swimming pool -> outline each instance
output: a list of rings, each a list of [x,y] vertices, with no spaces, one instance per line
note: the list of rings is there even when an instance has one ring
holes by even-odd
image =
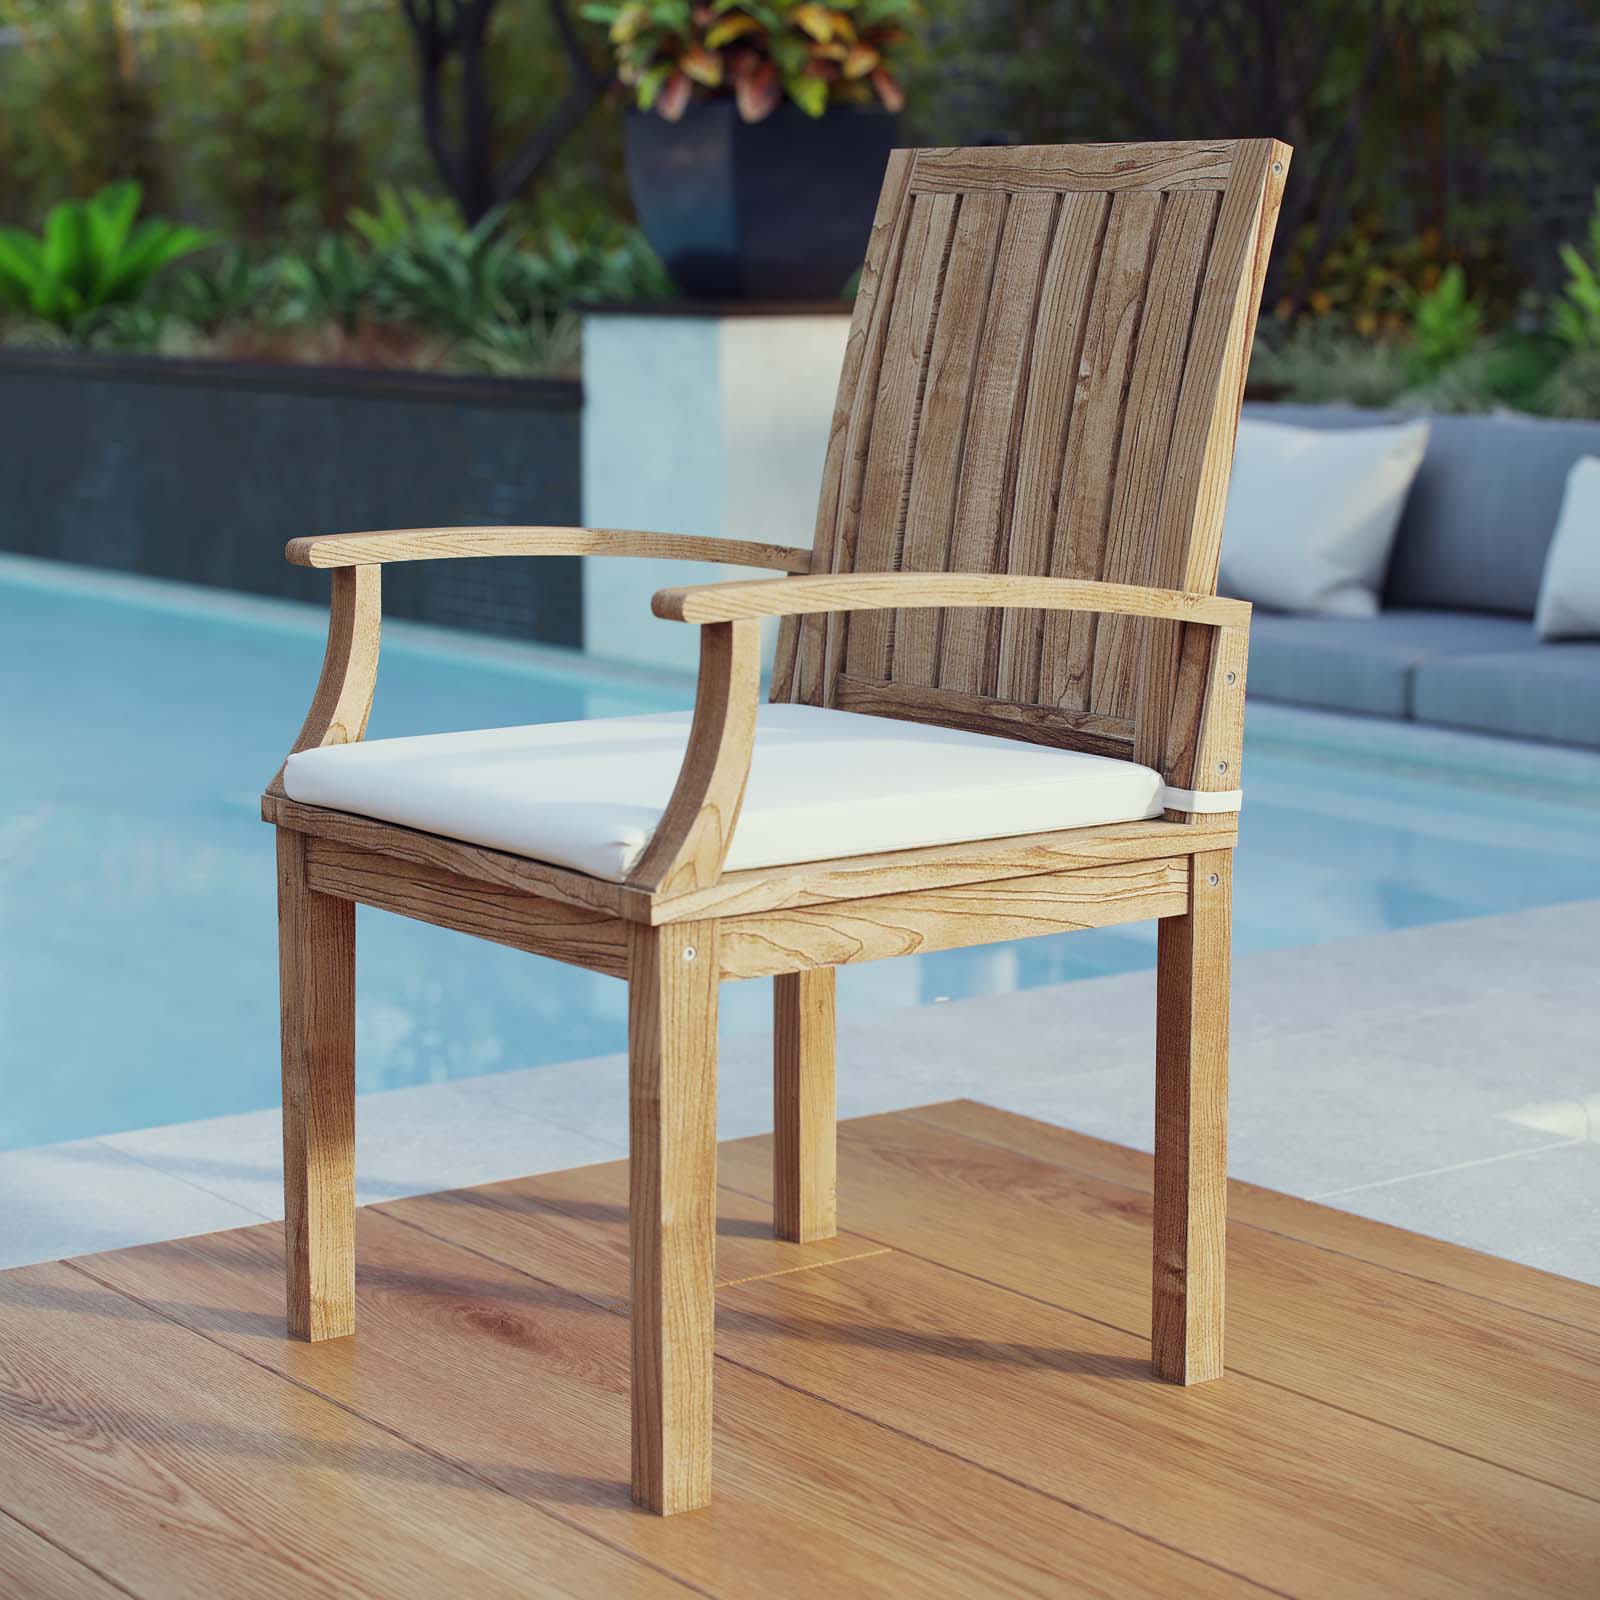
[[[0,557],[0,666],[6,691],[0,754],[0,1149],[267,1107],[278,1101],[273,834],[259,821],[258,794],[297,731],[319,668],[325,621],[321,610]],[[1241,848],[1236,875],[1236,949],[1247,952],[1600,895],[1600,760],[1557,751],[1511,752],[1533,768],[1518,775],[1501,746],[1256,707],[1251,710]],[[621,983],[364,909],[358,927],[358,1087],[369,1091],[608,1053],[625,1046],[626,1000]],[[396,623],[387,629],[372,736],[671,709],[691,703],[691,680],[604,667],[578,656]],[[1146,924],[844,968],[840,1008],[858,1013],[1040,985],[1154,964],[1155,925]],[[724,1029],[754,1030],[766,1025],[769,986],[750,982],[723,988]]]

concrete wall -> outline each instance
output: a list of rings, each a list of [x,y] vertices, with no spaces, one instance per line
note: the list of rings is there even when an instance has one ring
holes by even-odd
[[[394,527],[481,523],[578,523],[581,393],[576,382],[479,379],[45,353],[0,352],[0,549],[264,594],[313,599],[326,595],[327,576],[287,566],[282,544],[296,535]],[[532,561],[452,561],[393,568],[385,577],[385,614],[574,646],[582,642],[581,567],[575,558]]]

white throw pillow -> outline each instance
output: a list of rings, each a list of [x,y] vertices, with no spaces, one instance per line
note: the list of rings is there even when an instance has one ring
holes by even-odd
[[[1427,421],[1373,427],[1317,429],[1247,418],[1240,425],[1221,549],[1221,586],[1226,593],[1278,610],[1356,617],[1375,616],[1387,562],[1404,503],[1424,453],[1429,433]]]
[[[1546,558],[1535,616],[1535,630],[1542,639],[1600,638],[1600,458],[1582,456],[1570,469],[1553,539]]]

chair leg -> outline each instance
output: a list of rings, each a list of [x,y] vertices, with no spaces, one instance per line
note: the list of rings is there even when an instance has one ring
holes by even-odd
[[[305,880],[305,835],[281,828],[277,830],[287,1309],[289,1336],[314,1341],[349,1335],[354,1332],[354,1121],[355,1115],[354,902],[311,891]]]
[[[1152,1362],[1157,1377],[1190,1385],[1220,1376],[1223,1367],[1229,985],[1231,933],[1231,850],[1191,856],[1188,913],[1160,921],[1158,958]]]
[[[632,926],[630,937],[629,1057],[632,1407],[632,1493],[635,1501],[662,1515],[687,1511],[709,1503],[711,1490],[716,1165],[717,931],[715,923]]]
[[[774,1232],[781,1239],[805,1243],[836,1236],[835,972],[832,967],[779,975],[774,980]]]

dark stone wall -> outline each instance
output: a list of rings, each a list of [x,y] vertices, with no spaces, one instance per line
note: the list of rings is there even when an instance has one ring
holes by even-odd
[[[576,524],[580,518],[580,388],[576,382],[458,378],[47,353],[0,352],[0,549],[269,595],[318,600],[327,593],[327,576],[287,565],[281,551],[291,536],[369,529],[462,524]],[[385,573],[385,614],[568,645],[582,644],[581,568],[578,559],[426,561]]]

